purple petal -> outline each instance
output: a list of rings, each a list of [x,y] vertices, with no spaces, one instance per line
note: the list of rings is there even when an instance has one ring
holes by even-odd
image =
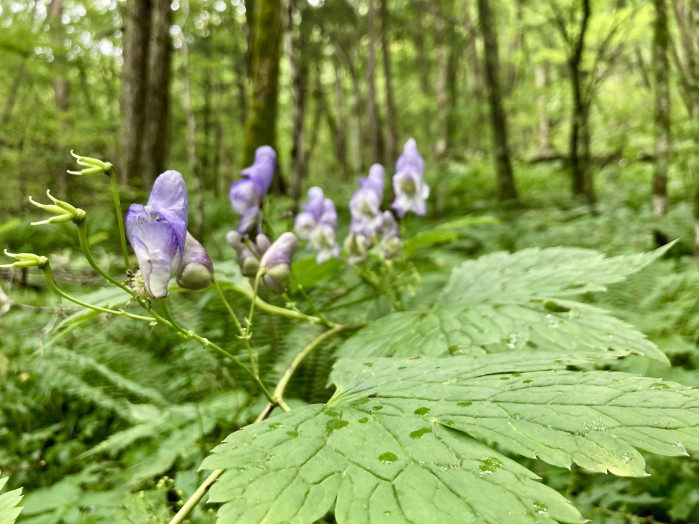
[[[398,172],[410,169],[417,172],[421,176],[424,171],[424,160],[420,154],[419,154],[415,140],[411,138],[405,143],[403,153],[398,159],[396,165],[396,171]]]
[[[158,212],[150,212],[143,206],[133,203],[127,213],[125,221],[127,237],[136,254],[141,272],[148,290],[153,297],[160,298],[167,296],[167,286],[170,279],[179,267],[182,257],[184,246],[180,246],[177,233],[170,222]]]
[[[188,214],[187,210],[188,204],[186,185],[182,176],[179,172],[172,170],[168,170],[157,177],[154,183],[146,208],[147,211],[156,211],[167,220],[175,231],[181,252],[184,248],[187,230],[188,218]]]
[[[254,207],[259,207],[260,201],[260,197],[256,191],[254,183],[249,179],[240,179],[233,183],[230,189],[229,194],[230,201],[233,208],[236,213],[243,215]]]
[[[309,213],[318,221],[323,211],[324,195],[322,190],[320,187],[314,186],[309,189],[308,193],[309,199],[308,203],[303,206],[305,211]]]
[[[251,208],[242,216],[237,229],[241,234],[249,233],[253,228],[259,221],[259,215],[260,211],[259,207],[256,206]]]
[[[378,196],[373,190],[363,187],[356,191],[352,197],[349,206],[353,222],[363,223],[366,229],[373,231],[378,231],[381,226],[382,218],[380,210],[381,201]]]
[[[323,208],[322,213],[319,220],[319,223],[329,225],[335,229],[337,229],[337,225],[338,219],[336,211],[334,204],[332,200],[326,197],[323,202]]]
[[[384,176],[385,169],[382,165],[377,163],[372,165],[370,168],[368,177],[360,179],[360,182],[362,189],[367,189],[373,191],[377,196],[379,203],[383,198]]]
[[[281,264],[290,264],[291,259],[296,250],[298,245],[298,241],[295,235],[290,232],[285,232],[273,243],[261,258],[261,264],[265,269],[269,269]]]
[[[293,228],[299,238],[306,240],[310,237],[311,233],[316,226],[317,222],[316,218],[311,212],[305,211],[298,214],[295,219]]]
[[[260,146],[255,153],[255,159],[253,165],[240,171],[241,175],[248,176],[255,186],[256,191],[260,199],[267,193],[271,185],[276,165],[276,154],[273,148],[269,146]]]

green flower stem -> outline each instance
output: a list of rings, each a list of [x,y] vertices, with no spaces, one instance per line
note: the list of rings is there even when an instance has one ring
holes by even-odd
[[[233,362],[252,378],[261,390],[270,403],[278,405],[274,398],[262,382],[257,373],[249,368],[233,355],[208,339],[200,336],[192,330],[187,330],[175,321],[171,313],[166,299],[161,301],[166,319],[154,312],[151,312],[157,320],[171,327],[179,333],[183,338],[195,340],[205,347],[213,349]]]
[[[253,291],[237,285],[233,283],[229,283],[235,292],[243,295],[250,300],[255,302],[257,308],[261,310],[274,315],[306,321],[310,323],[322,325],[331,328],[336,326],[336,324],[324,320],[318,317],[307,315],[301,312],[288,309],[270,304],[266,302],[254,294]]]
[[[326,340],[341,332],[356,330],[366,325],[361,323],[359,324],[337,325],[321,334],[317,337],[299,352],[285,371],[277,385],[273,393],[274,398],[279,402],[282,398],[285,390],[291,378],[298,367],[301,363],[312,351]]]
[[[261,268],[257,271],[255,279],[252,298],[248,317],[246,321],[247,322],[246,329],[246,334],[251,335],[252,323],[256,301],[258,297],[259,284],[260,280],[265,273],[265,268]]]
[[[254,373],[259,376],[259,373],[255,362],[254,353],[250,344],[250,338],[242,326],[231,306],[224,294],[215,276],[212,276],[212,282],[217,293],[235,324],[245,345],[248,352],[252,367]]]
[[[88,241],[86,220],[84,220],[77,224],[78,230],[79,243],[82,251],[86,259],[90,265],[95,271],[114,285],[122,289],[131,295],[135,297],[135,293],[127,286],[114,278],[99,267],[93,257],[90,250]]]
[[[261,412],[254,423],[260,422],[266,419],[272,412],[277,404],[282,410],[286,411],[290,410],[289,406],[282,400],[282,396],[293,374],[304,358],[313,351],[316,347],[329,338],[341,332],[359,329],[366,324],[353,324],[351,325],[336,325],[332,328],[318,336],[301,351],[294,359],[282,377],[275,389],[273,394],[275,399],[269,402]],[[225,469],[218,469],[211,472],[208,476],[189,498],[170,522],[169,524],[181,524],[209,490],[219,477],[224,473]]]
[[[51,269],[49,264],[46,264],[43,269],[48,285],[55,293],[64,298],[83,307],[104,313],[150,322],[155,320],[155,316],[148,317],[132,314],[122,310],[114,310],[98,306],[84,302],[68,294],[59,288],[54,281]]]
[[[126,237],[121,205],[118,190],[116,171],[113,166],[110,166],[109,173],[111,188],[117,219],[124,261],[124,266],[127,270],[130,267]]]

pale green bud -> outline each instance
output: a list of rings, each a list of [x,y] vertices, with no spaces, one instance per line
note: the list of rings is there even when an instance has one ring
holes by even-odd
[[[85,219],[86,215],[85,211],[79,208],[77,208],[66,202],[56,199],[51,195],[49,190],[47,190],[47,195],[55,204],[42,204],[35,201],[30,195],[29,201],[34,205],[44,210],[54,214],[55,216],[45,220],[31,223],[32,225],[36,225],[54,223],[58,223],[72,221],[76,223],[76,224],[81,222]]]
[[[43,269],[48,263],[48,258],[31,253],[22,253],[14,254],[9,252],[5,249],[4,254],[18,261],[11,264],[0,265],[3,268],[15,267],[19,268],[26,267],[38,267]]]

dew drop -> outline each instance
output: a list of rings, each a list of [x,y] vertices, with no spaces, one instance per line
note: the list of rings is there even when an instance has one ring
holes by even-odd
[[[467,407],[472,405],[472,402],[460,402],[456,405],[463,407]]]
[[[414,410],[414,414],[419,415],[425,415],[429,413],[430,411],[430,409],[426,407],[421,407]]]
[[[543,503],[538,501],[534,501],[532,504],[532,508],[539,514],[546,514],[548,511],[548,506]]]
[[[368,418],[366,417],[364,417],[358,420],[358,422],[362,424],[364,424],[368,422]]]
[[[483,457],[480,461],[479,472],[481,476],[486,476],[492,474],[503,465],[501,461],[494,457]]]
[[[623,459],[624,464],[628,464],[632,459],[632,458],[628,453],[624,453],[622,456],[622,461]]]
[[[377,458],[384,464],[391,464],[397,461],[399,459],[398,458],[394,453],[390,452],[386,452],[382,454]]]
[[[670,389],[670,386],[664,383],[654,383],[648,388],[651,390],[666,390]]]
[[[533,380],[529,379],[523,381],[524,384],[528,384],[533,382]]]

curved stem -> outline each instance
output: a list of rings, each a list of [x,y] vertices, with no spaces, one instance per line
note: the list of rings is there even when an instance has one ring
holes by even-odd
[[[259,282],[265,271],[264,268],[260,268],[257,272],[255,278],[253,292],[253,296],[251,302],[249,313],[247,320],[246,330],[246,334],[251,335],[252,323],[256,301],[257,297],[258,299]]]
[[[94,305],[85,302],[72,296],[60,289],[54,281],[50,265],[46,264],[43,269],[48,285],[55,293],[64,298],[83,307],[100,312],[149,322],[153,322],[156,318],[154,316],[148,317],[132,314],[122,310],[115,310]]]
[[[212,282],[217,293],[235,324],[245,345],[248,352],[253,371],[257,375],[259,376],[259,372],[257,368],[254,356],[254,353],[250,344],[250,338],[247,333],[243,328],[241,324],[227,299],[226,298],[215,276],[212,276]]]
[[[135,297],[137,295],[130,288],[107,273],[98,266],[91,253],[88,240],[86,220],[84,220],[77,224],[79,243],[82,251],[86,259],[92,268],[100,275],[114,285],[120,288]]]
[[[121,205],[118,190],[116,172],[113,166],[112,166],[108,173],[110,178],[111,188],[117,219],[125,268],[129,269],[129,262],[125,231]]]
[[[294,372],[305,357],[313,351],[316,347],[329,338],[341,332],[359,329],[366,324],[353,324],[351,325],[337,325],[317,337],[302,350],[293,360],[285,372],[273,393],[274,399],[269,402],[258,416],[254,423],[260,422],[266,419],[272,412],[277,404],[283,411],[290,411],[289,406],[282,400],[282,396]],[[205,480],[195,491],[180,509],[170,522],[169,524],[181,524],[193,509],[201,500],[220,476],[224,473],[225,469],[218,469],[211,472]]]
[[[308,315],[298,311],[294,311],[267,303],[258,296],[253,295],[253,291],[237,285],[233,283],[229,283],[235,292],[243,295],[250,300],[254,300],[257,308],[268,313],[280,316],[306,321],[310,323],[321,325],[332,328],[336,326],[336,324],[324,320],[318,317]]]

